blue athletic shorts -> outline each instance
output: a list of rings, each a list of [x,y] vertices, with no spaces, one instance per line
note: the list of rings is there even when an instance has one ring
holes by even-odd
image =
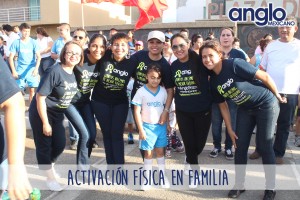
[[[19,79],[17,79],[17,83],[19,87],[20,88],[22,89],[26,87],[26,85],[30,88],[37,88],[39,84],[39,77],[38,75],[34,77],[33,78],[32,73],[35,68],[33,67],[28,70],[27,70],[20,75],[19,73]]]
[[[146,140],[140,140],[139,147],[140,149],[145,150],[152,150],[155,148],[162,148],[167,146],[167,126],[166,124],[162,125],[158,124],[151,124],[143,122],[143,129],[145,130],[146,134]]]

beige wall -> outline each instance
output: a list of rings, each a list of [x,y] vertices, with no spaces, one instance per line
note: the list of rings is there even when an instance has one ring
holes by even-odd
[[[87,5],[83,5],[84,19],[84,26],[92,26],[113,25],[118,25],[127,23],[124,20],[111,18],[108,11],[102,10],[95,7],[92,7]],[[81,4],[77,2],[70,1],[69,4],[69,8],[70,14],[69,12],[70,19],[70,23],[72,27],[81,27],[82,25],[82,21]]]
[[[19,7],[28,7],[28,0],[0,0],[0,9],[14,8]]]
[[[59,17],[60,19],[59,10],[59,0],[40,0],[40,6],[41,12],[40,10],[41,16],[41,20],[37,23],[42,24],[54,24],[59,23]]]

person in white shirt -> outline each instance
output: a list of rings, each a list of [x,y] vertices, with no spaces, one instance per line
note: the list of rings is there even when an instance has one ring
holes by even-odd
[[[8,24],[5,24],[1,27],[3,27],[3,30],[8,37],[7,41],[6,39],[6,45],[5,52],[6,60],[9,67],[10,65],[8,61],[8,60],[10,53],[10,47],[13,42],[18,39],[20,39],[20,36],[13,31],[14,30],[13,27]],[[17,66],[17,56],[15,56],[14,59],[14,65],[16,69]]]
[[[43,27],[37,27],[36,30],[37,38],[37,42],[40,49],[41,59],[40,65],[39,68],[39,75],[42,76],[48,68],[54,64],[55,62],[51,57],[51,51],[50,53],[53,43],[53,42],[52,38],[51,38]]]
[[[296,17],[287,17],[285,21],[291,21],[295,22],[295,26],[284,26],[278,27],[278,30],[280,38],[269,44],[265,50],[260,66],[260,68],[265,70],[271,77],[274,80],[280,94],[287,99],[287,103],[280,103],[280,111],[279,116],[277,122],[277,128],[275,140],[273,147],[275,153],[276,159],[276,164],[284,164],[283,157],[285,153],[287,140],[289,135],[289,129],[291,122],[291,113],[295,111],[297,103],[300,85],[300,81],[299,77],[300,71],[300,40],[294,38],[294,35],[298,29]]]

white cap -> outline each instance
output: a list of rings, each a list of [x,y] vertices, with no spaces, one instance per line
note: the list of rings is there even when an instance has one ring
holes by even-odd
[[[161,42],[165,42],[165,36],[163,32],[159,31],[152,31],[150,32],[149,32],[147,41],[148,41],[154,38],[160,40]]]

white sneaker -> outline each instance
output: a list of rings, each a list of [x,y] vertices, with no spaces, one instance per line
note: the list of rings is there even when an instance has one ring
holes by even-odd
[[[196,189],[197,188],[197,184],[193,183],[195,182],[193,180],[191,184],[189,184],[189,188],[192,189]]]
[[[142,192],[143,191],[147,191],[151,189],[151,184],[149,184],[149,181],[147,185],[145,180],[141,187]]]
[[[167,177],[165,175],[164,177],[164,184],[163,184],[160,186],[164,189],[169,189],[170,187],[170,183]]]
[[[190,164],[186,162],[186,157],[185,155],[184,166],[184,175],[189,176],[189,170],[192,170]]]
[[[48,180],[46,181],[47,187],[50,189],[48,190],[55,191],[62,191],[63,189],[61,185],[55,180]]]

